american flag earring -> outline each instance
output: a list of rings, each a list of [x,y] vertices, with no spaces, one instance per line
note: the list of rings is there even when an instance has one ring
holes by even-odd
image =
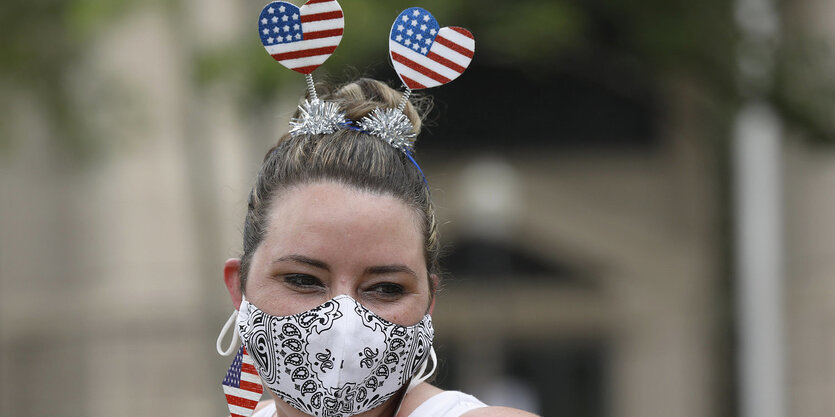
[[[247,353],[245,346],[242,344],[239,349],[223,380],[222,385],[230,413],[230,417],[250,417],[258,403],[263,393],[264,389],[260,378],[257,373],[252,359]]]
[[[250,417],[263,393],[264,389],[260,378],[255,368],[252,358],[248,355],[243,342],[237,352],[222,382],[222,386],[230,412],[230,417]],[[237,310],[232,313],[222,329],[217,339],[216,346],[218,353],[223,356],[229,356],[239,341],[238,333],[234,327],[238,314]],[[224,350],[221,345],[223,338],[229,330],[233,330],[232,337],[228,348]]]

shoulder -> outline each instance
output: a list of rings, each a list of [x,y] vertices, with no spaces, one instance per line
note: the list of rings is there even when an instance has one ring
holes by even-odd
[[[419,417],[424,416],[447,416],[480,417],[492,416],[499,417],[537,417],[533,414],[515,409],[504,407],[489,407],[474,397],[457,391],[445,391],[426,383],[419,385],[405,397],[399,416]]]
[[[536,417],[536,415],[525,411],[506,407],[501,407],[489,406],[472,410],[462,415],[461,417]]]
[[[271,415],[275,408],[275,402],[271,399],[267,399],[269,400],[260,401],[253,411],[252,417],[258,417],[258,413],[264,411],[265,415]],[[270,410],[266,412],[265,410]]]

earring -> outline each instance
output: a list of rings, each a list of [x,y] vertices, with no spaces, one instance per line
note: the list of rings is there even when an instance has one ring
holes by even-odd
[[[227,372],[222,384],[223,390],[225,394],[231,417],[250,417],[263,393],[264,388],[258,375],[251,357],[247,354],[245,346],[242,344]]]

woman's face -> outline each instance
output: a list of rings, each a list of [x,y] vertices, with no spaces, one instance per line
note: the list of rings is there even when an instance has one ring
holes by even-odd
[[[273,201],[264,239],[254,254],[245,289],[247,300],[271,315],[284,316],[300,313],[311,309],[338,295],[349,295],[386,320],[403,325],[414,325],[426,314],[431,299],[418,214],[399,199],[388,195],[377,195],[331,182],[322,182],[291,188]]]

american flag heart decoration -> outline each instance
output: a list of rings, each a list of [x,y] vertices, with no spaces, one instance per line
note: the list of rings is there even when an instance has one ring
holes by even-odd
[[[427,10],[417,7],[405,9],[397,18],[391,29],[389,41],[391,59],[395,70],[402,81],[409,89],[421,89],[443,85],[457,78],[469,65],[473,57],[475,44],[473,34],[466,29],[452,26],[441,28],[435,18]]]
[[[256,407],[264,389],[256,370],[252,358],[247,354],[246,349],[242,344],[227,372],[222,384],[223,389],[230,412],[230,417],[250,417]]]
[[[259,33],[262,44],[273,58],[286,67],[303,74],[309,74],[321,65],[335,51],[343,36],[344,20],[342,9],[336,0],[309,0],[300,8],[286,1],[274,1],[264,7],[259,17]]]

